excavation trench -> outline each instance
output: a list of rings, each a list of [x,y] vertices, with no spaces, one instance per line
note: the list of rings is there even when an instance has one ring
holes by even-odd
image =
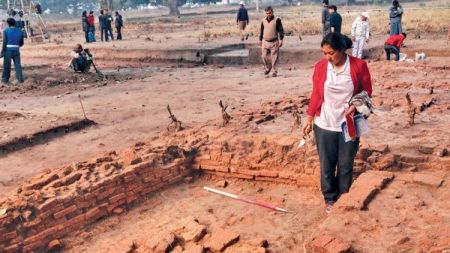
[[[74,132],[80,131],[96,124],[97,123],[93,121],[88,119],[80,119],[82,120],[77,120],[64,124],[49,128],[35,133],[14,138],[0,143],[0,157],[19,150],[37,145],[46,143],[54,139],[59,138],[68,134]]]

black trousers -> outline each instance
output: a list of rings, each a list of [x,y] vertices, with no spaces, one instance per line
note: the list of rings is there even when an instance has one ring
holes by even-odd
[[[85,39],[87,43],[89,42],[88,33],[88,31],[85,31]]]
[[[399,61],[400,57],[400,53],[398,49],[397,48],[397,47],[390,45],[385,45],[384,47],[386,54],[386,60],[390,60],[390,55],[391,53],[395,55],[395,61]]]
[[[117,35],[117,40],[122,40],[122,38],[121,27],[116,27]]]
[[[108,41],[108,35],[107,28],[103,28],[99,29],[101,30],[101,41]]]
[[[315,135],[317,148],[319,155],[321,174],[321,189],[325,202],[336,201],[341,194],[348,192],[352,183],[353,171],[353,164],[359,145],[359,137],[356,141],[345,142],[342,132],[329,131],[314,125],[314,133]]]

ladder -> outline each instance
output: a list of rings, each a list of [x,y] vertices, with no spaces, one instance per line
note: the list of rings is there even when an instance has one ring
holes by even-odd
[[[47,26],[46,22],[43,17],[41,12],[36,11],[37,4],[35,4],[33,0],[7,0],[7,7],[8,12],[12,10],[19,12],[21,11],[23,15],[21,18],[24,23],[24,27],[26,35],[26,38],[30,38],[32,41],[36,41],[37,39],[33,30],[31,25],[34,21],[34,17],[37,21],[36,23],[40,33],[42,41],[48,41],[49,37],[47,30]]]

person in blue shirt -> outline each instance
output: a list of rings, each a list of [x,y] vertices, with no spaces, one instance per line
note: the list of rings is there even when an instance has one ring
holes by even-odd
[[[16,74],[17,83],[23,83],[24,79],[22,69],[20,55],[20,49],[24,44],[24,35],[21,29],[16,27],[16,21],[12,18],[8,18],[7,21],[8,28],[3,31],[3,42],[2,46],[1,55],[4,59],[3,64],[2,83],[8,83],[10,78],[11,68],[11,60],[13,60],[15,68]]]

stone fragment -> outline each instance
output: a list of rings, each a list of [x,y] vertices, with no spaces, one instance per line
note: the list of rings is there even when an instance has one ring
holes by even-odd
[[[412,179],[414,183],[416,183],[429,186],[436,187],[436,188],[441,186],[443,182],[444,181],[442,176],[432,174],[420,173],[414,173]]]
[[[197,220],[193,217],[188,217],[180,221],[181,226],[173,231],[179,238],[181,238],[184,243],[193,242],[197,242],[201,240],[206,233],[206,226],[199,224]]]
[[[134,149],[133,148],[129,148],[122,152],[120,156],[122,161],[124,164],[125,165],[133,165],[142,162],[142,158],[138,156],[138,155]]]
[[[357,180],[353,184],[351,188],[349,193],[343,195],[336,204],[335,208],[346,210],[360,210],[367,209],[367,207],[370,202],[380,190],[384,188],[394,177],[394,174],[390,172],[380,171],[368,171],[359,176]]]
[[[50,242],[49,243],[47,249],[48,247],[48,252],[59,252],[61,250],[62,246],[62,245],[61,241],[57,240],[53,240]]]
[[[203,253],[203,247],[199,245],[188,245],[183,252],[184,253]]]
[[[208,249],[212,252],[215,253],[222,252],[228,247],[239,241],[240,235],[237,233],[230,231],[226,231],[222,229],[216,229],[212,234],[212,235],[207,241],[204,246],[204,247]]]
[[[345,253],[350,252],[351,248],[351,244],[338,237],[329,235],[320,235],[315,237],[311,240],[312,241],[306,243],[305,246],[305,252],[310,253]]]
[[[224,253],[266,253],[267,251],[267,249],[263,247],[250,245],[244,244],[240,244],[238,245],[234,245],[226,249],[225,249]]]
[[[123,213],[124,211],[122,208],[118,207],[117,207],[113,209],[113,213],[118,215]]]
[[[423,146],[419,146],[418,150],[420,153],[430,155],[428,154],[433,154],[434,150],[434,148],[433,147]]]
[[[224,180],[221,180],[217,182],[216,185],[217,187],[226,188],[228,185],[228,181]]]

